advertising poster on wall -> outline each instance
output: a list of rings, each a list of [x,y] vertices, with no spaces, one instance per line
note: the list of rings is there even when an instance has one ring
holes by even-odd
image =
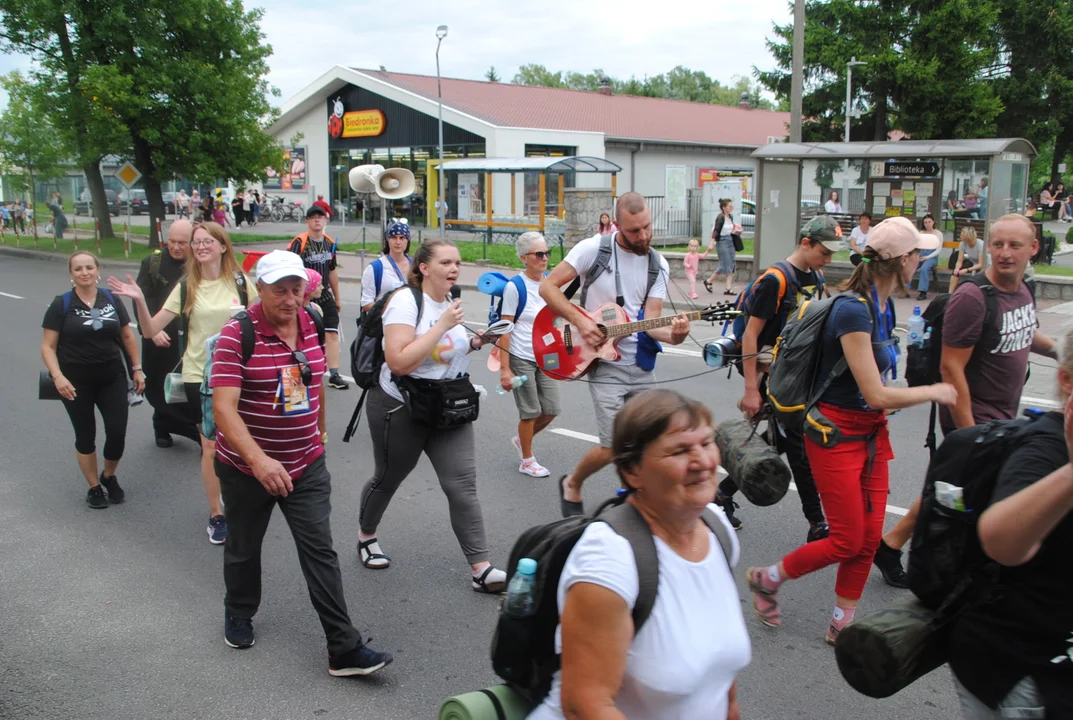
[[[671,211],[681,211],[686,209],[687,169],[685,165],[666,165],[666,210]]]
[[[480,186],[478,173],[460,173],[458,177],[457,198],[457,216],[459,220],[470,220],[481,214]]]
[[[284,148],[283,173],[279,174],[275,168],[265,168],[266,179],[263,184],[264,190],[302,191],[306,190],[307,177],[306,160],[306,147],[296,147],[294,148]]]

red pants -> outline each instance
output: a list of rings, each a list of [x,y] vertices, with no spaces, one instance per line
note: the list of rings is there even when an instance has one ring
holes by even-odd
[[[889,485],[888,463],[893,457],[885,415],[881,413],[850,410],[820,403],[820,410],[847,436],[875,434],[875,457],[869,472],[867,443],[860,441],[843,442],[832,448],[823,448],[806,436],[805,450],[830,528],[829,537],[802,546],[783,558],[784,569],[790,578],[797,578],[833,564],[839,563],[835,589],[837,596],[854,600],[861,598],[883,530]]]

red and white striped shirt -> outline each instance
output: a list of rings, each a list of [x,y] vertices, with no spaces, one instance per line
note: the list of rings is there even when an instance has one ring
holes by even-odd
[[[256,443],[270,457],[280,462],[293,480],[300,477],[304,470],[324,452],[318,428],[318,419],[326,361],[315,326],[306,311],[299,312],[299,337],[296,349],[304,353],[313,372],[313,380],[309,387],[310,409],[306,414],[284,415],[279,389],[281,369],[300,365],[293,351],[275,332],[265,318],[262,306],[259,302],[247,309],[256,329],[254,351],[246,365],[242,365],[241,330],[238,321],[232,320],[224,325],[214,351],[210,387],[239,387],[241,391],[238,412]],[[240,455],[231,448],[222,429],[217,430],[216,458],[248,475],[254,474]]]

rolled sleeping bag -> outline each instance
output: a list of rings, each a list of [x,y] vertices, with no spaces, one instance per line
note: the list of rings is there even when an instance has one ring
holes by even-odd
[[[477,285],[479,291],[486,294],[493,295],[502,295],[504,289],[509,279],[502,273],[495,271],[484,272],[479,278]]]
[[[451,697],[445,700],[439,710],[438,720],[524,720],[533,708],[523,697],[504,683],[492,687]]]
[[[755,505],[764,507],[775,504],[787,494],[791,478],[791,471],[778,452],[766,442],[763,433],[755,432],[750,422],[741,420],[723,422],[717,427],[715,435],[723,466],[746,498]]]
[[[912,594],[907,593],[892,604],[874,613],[855,620],[841,631],[835,645],[835,655],[840,672],[849,685],[862,694],[874,698],[886,698],[898,692],[918,679],[939,667],[947,661],[950,636],[950,624],[928,609]]]

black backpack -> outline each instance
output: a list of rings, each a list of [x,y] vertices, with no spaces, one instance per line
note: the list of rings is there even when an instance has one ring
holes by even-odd
[[[990,504],[998,476],[1010,452],[1032,434],[1040,432],[1040,424],[1035,421],[1042,413],[1036,410],[1026,410],[1026,418],[990,422],[957,430],[946,437],[930,461],[921,498],[921,507],[912,537],[907,571],[909,587],[925,606],[936,611],[955,610],[981,597],[997,581],[999,566],[984,553],[977,534],[977,520]],[[964,510],[949,507],[937,497],[936,482],[943,482],[960,489]]]
[[[357,331],[350,348],[351,372],[356,384],[362,391],[343,437],[343,442],[349,442],[357,428],[361,410],[368,392],[378,382],[384,359],[383,341],[384,337],[383,322],[383,313],[386,306],[395,293],[406,288],[413,293],[418,312],[418,323],[423,309],[423,293],[421,289],[408,285],[380,297],[367,312],[363,312],[357,320]]]
[[[635,635],[640,631],[654,607],[659,583],[658,559],[651,530],[638,511],[625,501],[624,493],[605,502],[590,516],[575,516],[531,528],[521,535],[512,549],[507,570],[508,580],[513,577],[521,558],[531,558],[537,562],[535,589],[536,609],[529,618],[517,618],[500,611],[491,650],[493,668],[496,673],[534,705],[539,704],[550,690],[553,675],[560,668],[560,658],[555,649],[555,633],[560,621],[557,598],[559,580],[570,552],[591,522],[606,522],[616,533],[629,540],[637,563],[639,583],[639,594],[632,613]],[[716,536],[729,566],[733,546],[726,525],[707,508],[701,518]]]

